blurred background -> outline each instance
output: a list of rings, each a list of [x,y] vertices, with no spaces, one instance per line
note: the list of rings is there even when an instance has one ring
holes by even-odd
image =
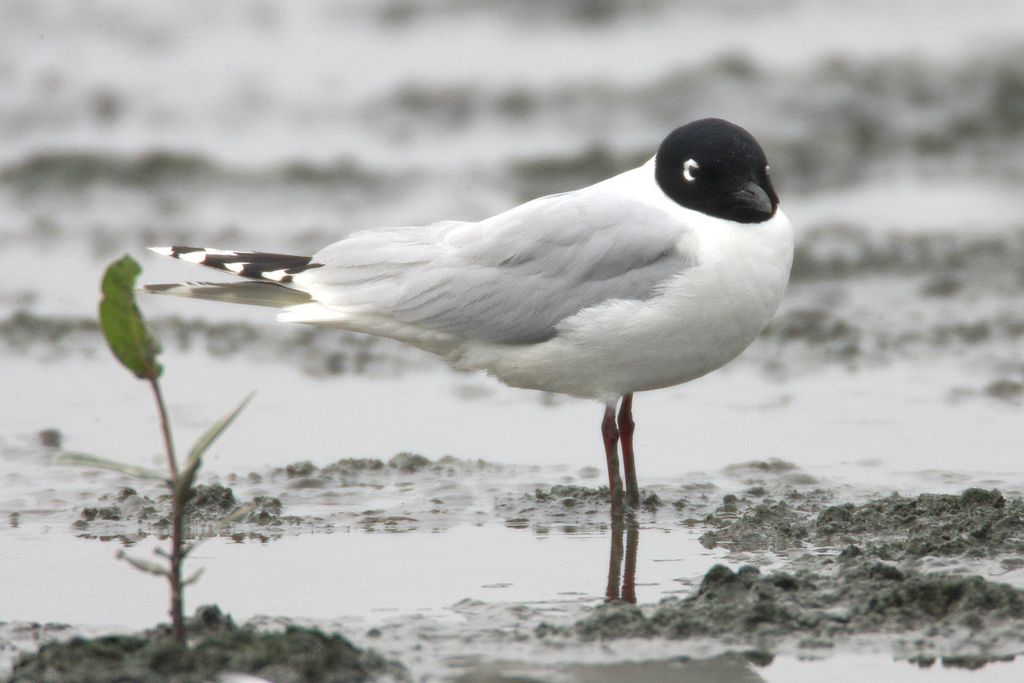
[[[827,223],[841,222],[856,230],[941,228],[964,233],[1021,222],[1018,193],[1024,164],[1024,6],[1013,0],[985,0],[971,6],[952,1],[741,0],[696,2],[581,0],[502,3],[460,0],[90,2],[63,0],[5,0],[0,25],[0,222],[6,246],[14,239],[83,240],[96,256],[134,248],[150,240],[221,238],[256,248],[306,252],[357,228],[487,216],[521,201],[598,180],[648,158],[666,132],[691,119],[716,114],[746,126],[766,147],[787,208],[804,238]],[[39,277],[4,281],[3,300],[38,285]]]
[[[0,437],[13,444],[44,427],[60,428],[79,447],[101,448],[109,439],[106,410],[139,410],[140,435],[152,419],[129,379],[96,384],[105,367],[77,363],[104,354],[94,324],[97,283],[105,262],[127,251],[143,262],[146,282],[203,278],[209,274],[146,253],[146,244],[186,244],[307,254],[355,229],[485,217],[535,196],[571,189],[614,174],[648,158],[668,130],[697,117],[723,116],[748,128],[766,147],[778,189],[799,237],[793,284],[778,318],[745,360],[758,372],[696,393],[734,409],[793,405],[796,422],[769,454],[812,462],[819,434],[806,435],[806,425],[826,420],[821,429],[891,419],[900,409],[873,400],[906,387],[905,416],[919,415],[906,435],[914,443],[950,420],[912,408],[992,399],[1013,409],[1022,396],[1024,259],[1024,5],[1018,1],[812,0],[486,2],[482,0],[76,2],[72,0],[5,0],[0,11],[0,353],[8,417]],[[265,415],[289,437],[252,455],[259,462],[403,448],[501,459],[586,460],[598,446],[593,405],[570,401],[569,417],[543,410],[562,399],[506,390],[480,376],[382,386],[412,367],[442,368],[424,354],[354,335],[274,325],[267,310],[147,298],[143,303],[172,353],[190,353],[175,400],[186,422],[215,398],[227,405],[249,388],[262,389]],[[697,407],[660,402],[665,450],[675,450],[682,418],[688,438],[722,461],[753,456],[777,417],[704,416]],[[893,432],[871,429],[851,441],[843,457],[876,451]],[[326,423],[349,416],[350,440],[341,448],[316,421],[318,405]],[[447,428],[468,411],[492,415],[474,431]],[[651,454],[666,475],[686,468],[674,453]],[[934,438],[952,464],[963,461],[940,428]],[[851,372],[882,368],[858,389]],[[821,371],[807,388],[780,384]],[[521,420],[557,431],[512,429]],[[966,426],[978,424],[970,410],[960,410]],[[915,459],[936,457],[918,444]]]

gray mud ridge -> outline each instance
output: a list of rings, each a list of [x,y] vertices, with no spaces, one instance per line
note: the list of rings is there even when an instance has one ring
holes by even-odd
[[[706,525],[716,528],[728,526],[745,510],[771,495],[777,495],[791,501],[802,500],[807,510],[820,509],[825,501],[832,502],[832,494],[821,489],[807,490],[818,482],[793,464],[776,458],[758,460],[727,466],[723,472],[747,486],[745,492],[739,496],[731,493],[717,498],[718,486],[706,481],[694,480],[675,486],[662,486],[640,489],[640,508],[632,513],[637,520],[654,520],[666,518],[691,526]],[[496,511],[510,528],[529,528],[542,533],[555,525],[569,532],[576,528],[605,528],[609,526],[610,497],[607,486],[589,487],[572,484],[557,484],[545,489],[539,488],[528,494],[501,497],[495,500]],[[754,527],[750,532],[755,535],[759,532]]]
[[[446,456],[434,460],[419,454],[408,452],[400,452],[386,461],[375,458],[344,458],[319,468],[310,461],[299,461],[280,468],[275,468],[265,475],[249,475],[249,480],[257,483],[281,485],[290,490],[305,489],[363,487],[378,488],[387,484],[407,484],[419,479],[435,481],[442,480],[456,480],[469,475],[485,476],[505,471],[505,466],[480,459],[470,460]]]
[[[252,532],[303,522],[299,517],[282,515],[282,503],[277,497],[257,496],[244,502],[237,499],[232,489],[219,484],[199,484],[194,489],[185,509],[186,530],[190,538],[206,537],[212,535],[235,535],[238,528],[247,528]],[[170,493],[152,496],[138,493],[134,488],[124,487],[115,492],[99,496],[95,505],[83,507],[72,526],[77,536],[107,540],[116,538],[129,543],[151,534],[163,538],[170,534]],[[229,527],[220,528],[220,522],[237,511],[243,512]],[[219,529],[211,534],[210,529]]]
[[[719,509],[704,520],[713,527],[700,538],[706,547],[722,546],[742,550],[784,550],[806,546],[825,547],[851,546],[867,555],[885,560],[914,560],[926,557],[991,557],[1006,555],[1009,563],[1018,562],[1024,551],[1024,500],[1017,498],[1006,499],[999,491],[971,488],[958,495],[942,494],[923,494],[913,497],[894,495],[860,504],[827,505],[828,493],[817,490],[805,493],[794,491],[780,501],[767,497],[757,502],[728,495]]]
[[[505,519],[505,525],[511,528],[531,528],[538,533],[547,533],[554,526],[566,533],[572,533],[583,528],[594,528],[603,529],[609,527],[610,494],[607,486],[591,487],[569,484],[558,484],[545,489],[538,488],[532,493],[515,496],[504,496],[495,501],[496,513]],[[656,493],[641,489],[641,501],[640,512],[653,514],[667,505]],[[679,509],[686,504],[683,500],[675,509]]]
[[[442,530],[466,521],[477,522],[483,514],[479,509],[491,497],[496,475],[509,475],[513,468],[481,460],[469,460],[446,456],[433,460],[415,453],[401,452],[387,460],[372,458],[347,458],[319,467],[308,461],[297,462],[256,477],[258,485],[274,487],[285,503],[313,504],[326,510],[324,520],[309,520],[314,527],[356,527],[366,531],[406,532],[419,529]],[[381,507],[381,491],[387,491],[388,507]]]
[[[685,598],[668,598],[656,606],[642,608],[617,602],[599,607],[591,615],[566,628],[542,624],[537,630],[538,637],[575,636],[585,640],[658,637],[670,639],[712,638],[733,650],[772,653],[785,646],[819,652],[856,637],[878,634],[896,636],[898,656],[927,664],[941,654],[946,664],[975,667],[994,660],[1012,659],[1024,645],[1024,591],[978,577],[902,569],[852,551],[812,569],[763,573],[748,564],[735,571],[717,564],[708,571],[695,594]]]
[[[434,461],[422,455],[408,452],[401,452],[386,461],[375,458],[345,458],[319,468],[309,461],[295,462],[284,467],[273,469],[268,476],[271,481],[287,480],[292,488],[305,486],[314,487],[331,485],[356,486],[388,478],[417,474],[453,477],[465,472],[501,469],[499,465],[480,460],[465,460],[446,455]]]
[[[355,683],[384,680],[405,681],[410,679],[402,664],[387,660],[373,650],[359,650],[342,636],[290,625],[282,632],[265,632],[237,626],[215,606],[198,608],[194,618],[188,620],[189,648],[183,648],[171,638],[168,627],[164,626],[134,635],[118,635],[89,638],[76,637],[66,641],[44,644],[37,652],[23,656],[15,665],[9,682],[16,683],[47,681],[105,683],[156,681],[171,683],[205,683],[224,673],[246,673],[279,683],[321,682],[334,683]]]
[[[402,452],[387,460],[371,458],[345,458],[321,467],[305,460],[267,471],[229,474],[225,483],[197,484],[186,508],[186,528],[190,539],[217,536],[264,541],[276,539],[291,531],[335,530],[339,525],[354,525],[366,531],[405,531],[427,526],[441,529],[464,520],[460,515],[477,502],[464,486],[471,477],[485,478],[506,468],[480,460],[464,460],[448,456],[432,460],[418,454]],[[81,509],[72,526],[77,536],[106,540],[117,539],[130,544],[149,534],[164,538],[169,534],[170,495],[157,488],[147,493],[124,487],[102,495]],[[398,506],[387,509],[368,507],[386,486],[399,491],[404,496]],[[289,507],[301,509],[315,508],[316,514],[288,514]],[[236,493],[245,490],[250,496]]]
[[[814,536],[818,544],[830,541],[840,544],[856,542],[863,546],[866,553],[885,559],[908,559],[929,556],[954,556],[987,557],[1004,554],[1024,555],[1024,501],[1019,498],[1006,500],[999,491],[971,488],[958,495],[923,494],[913,498],[907,498],[896,495],[857,506],[849,504],[825,508],[814,521]]]

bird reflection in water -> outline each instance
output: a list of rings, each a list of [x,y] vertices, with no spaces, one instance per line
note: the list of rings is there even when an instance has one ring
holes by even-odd
[[[636,604],[635,580],[639,535],[639,526],[635,516],[628,515],[613,515],[611,521],[611,539],[608,578],[605,601],[609,602],[620,601],[632,604]]]

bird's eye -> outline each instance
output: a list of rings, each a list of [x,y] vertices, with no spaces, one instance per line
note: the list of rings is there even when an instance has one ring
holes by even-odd
[[[693,159],[688,159],[683,165],[683,178],[690,183],[694,182],[697,178],[697,172],[699,169],[699,164]]]

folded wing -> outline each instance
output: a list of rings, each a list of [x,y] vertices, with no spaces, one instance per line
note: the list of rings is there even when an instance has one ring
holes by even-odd
[[[555,337],[559,323],[583,309],[611,299],[649,299],[667,279],[694,264],[691,255],[678,250],[686,228],[654,207],[619,196],[609,196],[584,190],[539,199],[477,223],[445,222],[423,227],[381,229],[354,234],[316,253],[310,261],[318,267],[296,274],[291,285],[308,293],[314,301],[339,313],[340,319],[388,319],[452,337],[502,343],[534,343]]]

